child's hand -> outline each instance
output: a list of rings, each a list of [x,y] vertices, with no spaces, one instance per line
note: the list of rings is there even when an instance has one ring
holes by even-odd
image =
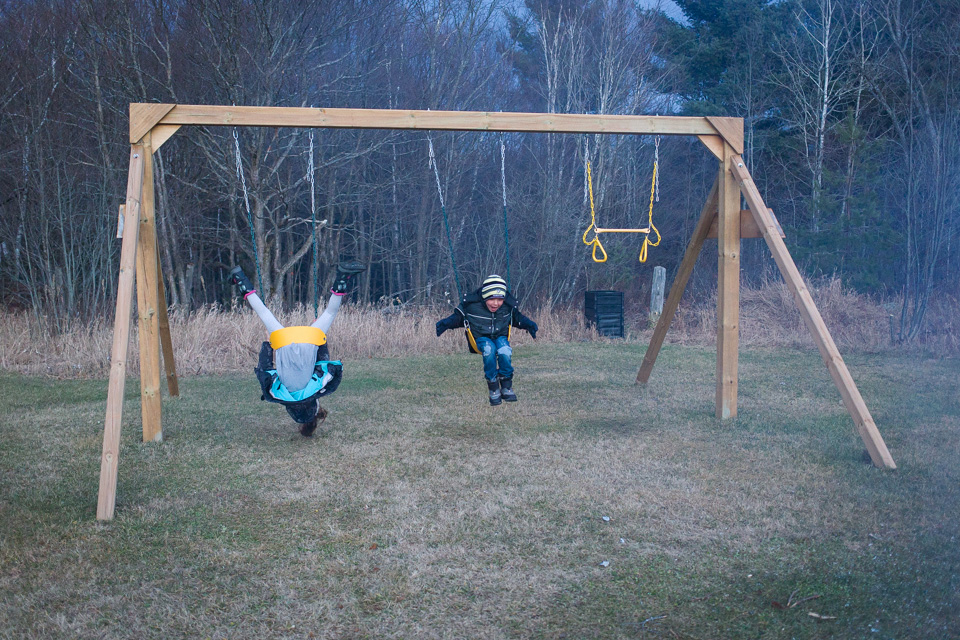
[[[536,334],[538,330],[538,325],[532,320],[524,316],[518,326],[522,329],[528,331],[532,338],[536,340]]]
[[[436,334],[439,338],[445,331],[454,328],[454,316],[449,316],[449,317],[442,319],[436,323]]]

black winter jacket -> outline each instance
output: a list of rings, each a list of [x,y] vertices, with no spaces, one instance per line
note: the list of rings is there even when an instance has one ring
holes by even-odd
[[[460,327],[469,326],[474,338],[483,337],[494,339],[508,336],[510,325],[528,331],[534,336],[538,328],[535,322],[521,313],[517,308],[517,302],[513,295],[507,292],[502,305],[495,313],[490,311],[481,295],[481,289],[479,288],[472,293],[465,295],[461,303],[451,315],[437,323],[438,335],[443,331]]]

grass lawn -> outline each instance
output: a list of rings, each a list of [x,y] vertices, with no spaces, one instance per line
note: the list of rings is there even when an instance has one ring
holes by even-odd
[[[476,355],[346,361],[344,383],[325,404],[332,414],[313,439],[303,439],[280,406],[261,402],[253,375],[182,378],[180,399],[164,399],[164,444],[140,443],[139,384],[128,380],[115,521],[95,522],[107,381],[57,381],[0,376],[0,638],[887,638],[960,638],[960,361],[889,355],[847,355],[847,363],[899,468],[889,472],[873,468],[820,358],[814,351],[742,351],[739,418],[722,423],[714,418],[715,355],[711,349],[667,346],[646,388],[633,385],[645,345],[612,342],[524,346],[515,351],[517,403],[489,408]]]

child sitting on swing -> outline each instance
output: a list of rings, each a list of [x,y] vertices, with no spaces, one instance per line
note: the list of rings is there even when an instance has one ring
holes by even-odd
[[[333,394],[342,378],[342,362],[328,360],[329,352],[325,337],[337,314],[352,277],[366,269],[360,262],[344,262],[339,264],[329,300],[323,312],[309,327],[320,330],[320,344],[291,341],[276,332],[285,328],[264,304],[241,267],[237,266],[230,273],[229,282],[237,286],[244,299],[257,314],[271,335],[271,342],[263,342],[255,372],[262,388],[262,400],[283,404],[291,418],[300,425],[300,434],[309,438],[328,415],[319,402],[319,396]]]
[[[488,385],[490,406],[498,406],[504,401],[517,402],[517,396],[513,389],[512,349],[508,339],[511,326],[528,331],[535,340],[538,329],[537,324],[518,310],[516,298],[508,292],[506,283],[499,275],[489,275],[477,290],[464,296],[454,313],[436,323],[436,334],[440,337],[446,330],[467,326],[468,338],[475,342],[476,350],[482,355],[484,375]]]

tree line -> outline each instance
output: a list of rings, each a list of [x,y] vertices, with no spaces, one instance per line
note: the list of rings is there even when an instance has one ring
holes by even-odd
[[[901,341],[921,333],[927,304],[938,292],[955,294],[959,270],[960,115],[960,5],[950,0],[676,0],[679,13],[624,0],[289,1],[209,0],[8,0],[0,4],[0,304],[28,310],[55,331],[112,311],[118,270],[117,210],[124,197],[128,155],[128,106],[132,101],[194,104],[732,116],[745,118],[745,158],[769,206],[774,207],[794,257],[808,276],[837,274],[855,289],[899,301]],[[313,301],[342,255],[367,263],[357,296],[372,304],[450,301],[487,273],[500,272],[526,300],[575,301],[587,288],[639,289],[655,264],[676,267],[718,167],[697,139],[552,134],[192,127],[180,131],[155,154],[157,215],[161,264],[170,303],[184,309],[232,300],[224,276],[235,263],[253,273],[274,305]],[[597,266],[580,239],[590,220],[585,165],[590,162],[596,212],[605,227],[637,227],[646,221],[653,186],[655,223],[665,238],[646,264],[638,263],[639,241],[631,235],[604,241],[611,259]],[[743,241],[744,280],[764,277],[774,269],[760,241]],[[715,269],[705,268],[691,286],[704,290],[714,285]],[[659,162],[659,184],[651,184],[654,158]]]

